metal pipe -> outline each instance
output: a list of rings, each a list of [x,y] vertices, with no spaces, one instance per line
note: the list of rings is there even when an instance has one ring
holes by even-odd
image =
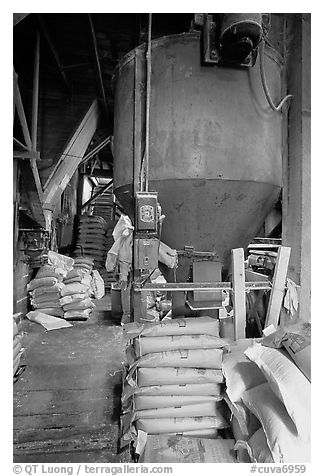
[[[81,165],[85,163],[90,159],[98,152],[103,148],[110,143],[111,139],[111,136],[109,136],[105,139],[92,150],[83,158],[80,164]]]
[[[143,285],[135,283],[134,290],[139,292],[154,291],[202,291],[211,291],[232,290],[232,284],[229,282],[205,282],[201,283],[175,283],[155,284],[151,283]],[[269,283],[262,281],[264,282],[245,282],[245,291],[256,290],[270,290],[272,286],[270,282]]]
[[[148,182],[149,160],[149,129],[150,123],[149,125],[150,115],[150,106],[151,84],[151,46],[152,24],[152,13],[149,13],[149,21],[148,36],[147,59],[147,85],[146,92],[147,90],[146,109],[146,136],[145,143],[146,141],[145,156],[145,191],[148,191]]]
[[[37,136],[38,114],[39,87],[39,77],[40,55],[40,36],[37,30],[36,39],[35,55],[34,66],[34,72],[33,89],[32,112],[32,123],[31,132],[32,150],[35,151],[37,150]]]

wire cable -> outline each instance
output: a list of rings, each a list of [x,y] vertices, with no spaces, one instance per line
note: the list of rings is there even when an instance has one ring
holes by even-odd
[[[261,79],[265,95],[272,110],[276,112],[280,112],[283,106],[287,101],[289,99],[293,97],[291,94],[287,95],[281,100],[277,106],[274,103],[271,97],[269,90],[267,86],[265,70],[264,65],[264,38],[261,42],[260,47],[260,65]]]

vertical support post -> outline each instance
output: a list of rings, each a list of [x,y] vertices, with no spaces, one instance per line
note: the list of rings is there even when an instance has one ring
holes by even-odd
[[[135,51],[134,62],[134,101],[133,124],[133,129],[134,133],[133,138],[133,199],[135,204],[135,194],[141,190],[141,174],[142,160],[143,126],[142,110],[143,104],[142,100],[143,88],[143,61],[139,51]],[[141,317],[144,317],[143,296],[138,292],[134,292],[133,285],[134,280],[140,277],[140,271],[135,269],[134,256],[134,244],[133,246],[133,262],[131,279],[130,306],[130,311],[131,319],[136,322],[140,322]],[[135,205],[134,206],[134,224],[135,222]]]
[[[238,248],[236,249],[232,249],[231,253],[232,259],[232,281],[233,297],[234,319],[234,340],[245,338],[246,318],[246,307],[245,284],[245,273],[244,256],[244,252],[243,248]]]
[[[142,85],[143,77],[143,70],[142,61],[139,51],[135,51],[134,62],[134,104],[133,127],[134,134],[133,137],[133,192],[135,197],[136,192],[140,191],[141,162],[142,160],[142,103],[143,83]]]
[[[39,87],[39,76],[40,54],[40,39],[39,32],[37,31],[35,52],[34,69],[33,89],[32,112],[32,123],[31,132],[32,150],[35,151],[37,150],[37,136],[38,114]]]
[[[288,275],[300,288],[300,305],[298,314],[307,321],[310,317],[311,301],[311,139],[311,13],[306,13],[286,13],[287,23],[287,33],[286,37],[287,51],[287,84],[289,92],[294,95],[289,109],[288,122],[288,153],[284,188],[282,244],[291,247],[291,254]]]
[[[266,317],[265,324],[265,328],[272,324],[276,327],[278,324],[284,294],[289,261],[291,249],[290,247],[285,247],[281,246],[278,251],[277,260],[272,283],[272,288],[268,307]]]

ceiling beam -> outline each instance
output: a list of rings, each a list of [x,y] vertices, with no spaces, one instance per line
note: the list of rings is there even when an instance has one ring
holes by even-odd
[[[32,108],[32,117],[31,132],[32,150],[35,151],[37,150],[37,139],[38,117],[38,112],[39,90],[39,79],[40,57],[40,36],[37,30],[36,37],[35,53],[34,68],[33,89]]]
[[[100,62],[99,57],[97,42],[95,32],[94,25],[93,23],[91,14],[89,13],[88,15],[90,27],[92,42],[94,56],[96,68],[97,80],[98,80],[100,97],[101,97],[106,118],[108,121],[110,116],[109,112],[108,107],[105,90],[103,80]]]
[[[37,14],[38,21],[41,28],[43,34],[48,44],[53,57],[57,68],[60,74],[62,80],[66,89],[69,94],[71,93],[71,87],[66,75],[58,53],[52,38],[49,32],[43,17],[42,14]]]
[[[28,125],[26,117],[22,100],[19,87],[17,82],[15,90],[15,99],[14,97],[16,107],[23,134],[24,139],[26,145],[29,150],[32,148],[32,143],[31,139]]]

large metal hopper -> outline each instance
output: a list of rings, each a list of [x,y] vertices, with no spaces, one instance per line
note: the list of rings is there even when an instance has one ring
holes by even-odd
[[[179,250],[188,244],[200,251],[216,251],[226,269],[231,248],[245,247],[257,232],[280,192],[282,177],[282,123],[281,115],[270,109],[262,88],[258,61],[253,68],[243,69],[201,65],[200,36],[197,32],[159,38],[152,42],[152,86],[150,116],[150,146],[149,189],[159,193],[159,201],[166,218],[163,225],[162,240],[171,247]],[[141,46],[131,52],[121,61],[115,73],[114,181],[114,191],[128,213],[132,216],[133,202],[134,114],[135,84],[135,79],[141,71],[145,83],[145,47]],[[274,102],[281,97],[281,69],[279,60],[274,52],[266,51],[265,62],[268,86]],[[144,123],[145,103],[145,87],[141,96],[142,118],[140,122]]]

